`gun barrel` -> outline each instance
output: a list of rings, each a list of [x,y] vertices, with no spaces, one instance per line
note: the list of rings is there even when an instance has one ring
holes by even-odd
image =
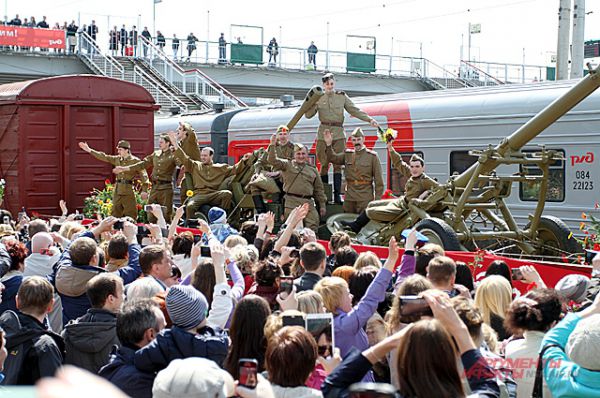
[[[288,129],[291,131],[306,112],[310,108],[320,99],[324,94],[322,87],[318,86],[313,86],[306,95],[304,100],[302,104],[298,110],[294,115],[287,125]]]
[[[504,155],[510,151],[516,151],[520,149],[536,137],[549,126],[569,111],[593,92],[600,86],[599,66],[595,70],[591,70],[589,74],[564,94],[552,102],[517,130],[495,147],[500,155]],[[454,180],[455,187],[465,187],[473,176],[477,162]],[[481,172],[486,173],[496,168],[499,164],[493,159],[488,159],[485,164]]]

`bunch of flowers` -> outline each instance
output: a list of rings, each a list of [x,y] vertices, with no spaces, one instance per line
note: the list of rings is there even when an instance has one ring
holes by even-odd
[[[4,179],[0,179],[0,204],[3,200],[5,191],[5,187],[6,183]]]
[[[579,229],[584,236],[583,238],[574,237],[571,231],[570,237],[572,236],[581,244],[583,248],[587,250],[600,251],[600,220],[592,215],[584,212],[582,212],[581,217],[583,221],[581,221]],[[600,205],[597,201],[594,206],[596,210],[600,208]]]
[[[84,199],[84,204],[83,213],[86,218],[96,218],[99,216],[103,218],[111,215],[113,206],[113,196],[114,186],[107,178],[105,181],[105,187],[101,190],[95,189],[91,191],[91,195]],[[141,186],[138,184],[134,184],[134,192],[136,200],[136,206],[138,214],[138,222],[143,223],[147,223],[147,215],[144,208],[146,201],[141,198]]]
[[[383,131],[383,129],[379,128],[378,135],[381,141],[382,141],[387,144],[388,142],[392,142],[393,140],[397,138],[398,134],[396,130],[389,128],[387,130]]]
[[[396,197],[391,189],[386,189],[381,197],[382,200],[387,199],[392,199],[396,198]]]

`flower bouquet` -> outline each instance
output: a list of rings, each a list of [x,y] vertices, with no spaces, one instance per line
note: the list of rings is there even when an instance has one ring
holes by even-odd
[[[387,144],[389,142],[391,142],[398,137],[398,133],[396,130],[389,128],[384,131],[381,127],[378,127],[378,135],[381,141]]]

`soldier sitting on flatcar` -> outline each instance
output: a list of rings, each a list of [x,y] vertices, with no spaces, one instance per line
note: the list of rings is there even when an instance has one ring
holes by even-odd
[[[425,167],[424,161],[419,155],[413,154],[410,159],[408,164],[402,160],[401,156],[394,149],[391,141],[387,145],[392,163],[393,168],[400,171],[403,176],[410,176],[405,185],[405,195],[394,200],[372,201],[365,210],[361,212],[355,221],[351,222],[341,221],[342,225],[357,233],[368,224],[369,220],[386,223],[393,222],[400,215],[407,210],[409,203],[421,201],[428,196],[431,190],[439,185],[436,181],[428,176],[424,172]]]
[[[276,147],[277,135],[273,134],[268,149],[268,161],[277,170],[281,170],[283,183],[285,216],[287,218],[293,209],[306,203],[310,205],[309,212],[304,220],[305,226],[315,231],[318,229],[320,218],[318,216],[325,217],[326,213],[326,199],[321,179],[319,177],[319,173],[316,168],[308,163],[308,149],[302,144],[294,144],[294,159],[290,160],[278,158],[276,154]],[[318,213],[314,203],[318,206],[319,211]]]
[[[273,166],[268,162],[268,153],[265,151],[254,165],[254,174],[248,185],[254,203],[255,209],[257,213],[266,213],[267,209],[263,200],[262,193],[274,194],[281,194],[283,186],[281,175],[281,171],[274,170]],[[289,139],[289,130],[286,125],[282,125],[277,128],[276,136],[277,140],[275,147],[276,157],[280,159],[292,160],[294,157],[294,145]]]

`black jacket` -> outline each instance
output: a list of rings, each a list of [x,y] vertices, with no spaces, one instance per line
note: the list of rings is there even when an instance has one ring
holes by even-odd
[[[191,357],[201,357],[214,361],[221,367],[227,354],[229,341],[227,333],[219,329],[214,329],[210,327],[205,327],[199,330],[197,334],[192,334],[174,325],[171,329],[165,329],[149,344],[136,352],[134,361],[135,365],[139,370],[149,372],[157,372],[167,367],[170,362],[175,359],[181,359]]]
[[[98,374],[109,381],[120,389],[129,396],[133,398],[146,398],[152,396],[152,389],[155,376],[154,372],[144,372],[137,369],[134,364],[134,356],[137,349],[123,346],[121,348],[113,350],[108,364],[101,368]]]
[[[4,373],[16,375],[16,380],[5,379],[5,383],[10,383],[18,385],[34,385],[40,378],[53,376],[58,368],[62,366],[64,355],[64,343],[61,337],[57,334],[48,330],[45,326],[36,319],[19,311],[6,311],[0,318],[0,325],[6,333],[7,349],[9,354],[4,365]],[[19,354],[23,360],[19,369],[15,368]],[[30,346],[27,350],[19,352],[19,347]]]
[[[116,332],[116,314],[110,312],[102,309],[89,309],[85,315],[68,323],[62,333],[65,342],[66,352],[65,363],[75,365],[85,369],[93,373],[97,373],[100,368],[108,363],[110,354],[115,345],[120,345]]]
[[[297,292],[308,290],[311,290],[315,287],[313,286],[323,278],[315,273],[309,272],[305,272],[301,277],[294,280],[294,284],[296,287]]]

